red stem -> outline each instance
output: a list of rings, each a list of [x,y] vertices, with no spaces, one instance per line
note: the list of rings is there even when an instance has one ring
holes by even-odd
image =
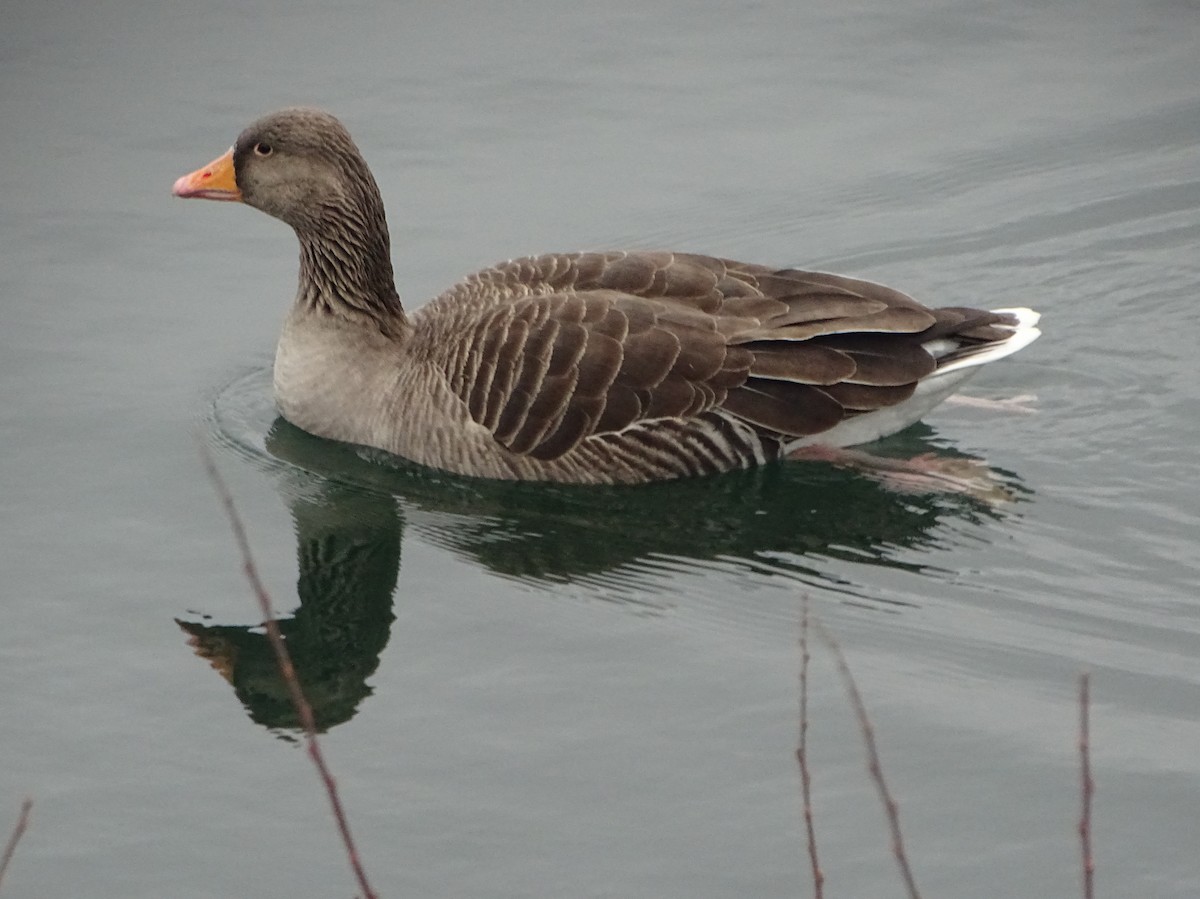
[[[0,856],[0,884],[1,884],[20,840],[27,827],[30,813],[33,803],[31,798],[25,798],[22,803],[19,816],[3,852]]]
[[[811,800],[811,778],[807,760],[807,694],[808,690],[807,675],[809,661],[808,638],[809,619],[808,610],[808,597],[804,596],[803,601],[800,642],[801,656],[800,683],[800,722],[799,739],[796,755],[801,777],[803,804],[803,813],[807,835],[807,846],[812,872],[814,891],[814,899],[823,899],[824,875],[819,865]]]
[[[813,625],[818,635],[834,656],[838,670],[843,680],[855,711],[862,732],[868,755],[868,768],[884,807],[891,836],[891,847],[907,889],[910,899],[921,899],[904,847],[899,818],[898,805],[891,794],[884,777],[874,737],[873,729],[865,705],[841,648],[832,635],[818,620],[814,618]]]
[[[358,854],[334,779],[321,752],[312,708],[305,697],[283,638],[273,614],[269,595],[260,577],[252,555],[244,525],[234,503],[231,492],[216,466],[206,446],[201,444],[201,454],[206,470],[214,485],[231,525],[242,560],[242,568],[261,609],[268,638],[275,653],[278,666],[304,730],[307,752],[318,772],[326,790],[333,813],[352,871],[366,899],[377,899],[377,895],[370,886]]]
[[[1082,673],[1080,677],[1079,699],[1080,707],[1080,726],[1079,747],[1081,763],[1081,803],[1082,807],[1079,828],[1081,843],[1082,874],[1084,899],[1094,899],[1094,858],[1092,850],[1092,802],[1094,790],[1094,783],[1091,772],[1090,755],[1090,729],[1089,714],[1090,694],[1089,685],[1090,679],[1088,673]]]

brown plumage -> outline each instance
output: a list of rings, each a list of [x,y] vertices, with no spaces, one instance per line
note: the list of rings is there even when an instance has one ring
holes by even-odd
[[[348,134],[335,118],[317,110],[291,109],[268,116],[247,128],[229,154],[175,183],[176,195],[241,200],[293,225],[301,244],[300,286],[276,353],[276,399],[285,417],[314,434],[388,450],[424,464],[467,475],[584,483],[631,483],[716,472],[766,462],[808,442],[843,444],[872,440],[912,423],[979,365],[1012,352],[1036,338],[1036,314],[1026,310],[929,309],[889,287],[835,275],[754,265],[694,254],[657,252],[555,254],[511,260],[472,275],[411,315],[403,311],[393,283],[385,215],[375,182]]]

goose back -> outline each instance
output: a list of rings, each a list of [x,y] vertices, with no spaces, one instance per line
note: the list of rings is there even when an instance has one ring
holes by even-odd
[[[470,276],[413,315],[413,362],[440,375],[444,389],[412,397],[415,404],[434,404],[487,436],[481,448],[466,440],[434,457],[415,446],[402,453],[443,468],[482,476],[627,483],[717,472],[766,462],[850,419],[904,403],[940,363],[925,345],[938,342],[954,349],[941,358],[1011,339],[1016,322],[1012,315],[960,308],[929,310],[901,292],[869,282],[824,273],[751,265],[713,257],[664,252],[554,254],[511,260]],[[428,410],[411,420],[426,422],[437,416]]]

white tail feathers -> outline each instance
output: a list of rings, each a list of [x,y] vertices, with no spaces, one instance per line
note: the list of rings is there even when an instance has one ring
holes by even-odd
[[[1042,334],[1036,326],[1040,318],[1040,313],[1026,307],[991,309],[994,313],[1012,315],[1017,321],[1012,325],[994,325],[998,328],[1011,330],[1011,336],[1006,339],[963,351],[953,340],[939,340],[926,345],[926,349],[936,357],[953,354],[955,358],[942,365],[932,377],[939,377],[959,369],[978,366],[1003,358],[1018,351],[1036,340]]]
[[[991,326],[995,328],[1011,331],[1011,336],[966,350],[958,340],[947,338],[931,341],[922,346],[937,359],[950,357],[932,373],[919,382],[912,396],[899,404],[846,419],[828,431],[791,441],[784,447],[787,452],[812,444],[840,447],[868,443],[897,432],[914,423],[953,393],[983,365],[1015,353],[1035,340],[1041,333],[1036,326],[1041,315],[1031,309],[1021,307],[991,310],[992,312],[1011,315],[1016,319],[1015,324]]]

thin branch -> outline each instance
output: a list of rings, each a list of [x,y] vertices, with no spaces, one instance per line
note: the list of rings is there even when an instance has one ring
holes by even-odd
[[[315,720],[312,709],[305,696],[272,610],[270,597],[260,577],[252,555],[244,525],[235,505],[231,492],[217,468],[207,447],[201,443],[200,450],[204,465],[220,499],[230,523],[242,560],[243,572],[258,602],[265,621],[266,633],[275,653],[279,670],[286,684],[304,731],[307,751],[323,782],[354,875],[366,899],[377,899],[377,895],[370,886],[360,860],[334,780],[320,749]]]
[[[921,899],[904,847],[899,820],[898,804],[892,796],[884,778],[874,736],[874,731],[861,695],[840,646],[829,631],[814,617],[813,626],[819,637],[833,655],[853,706],[862,732],[868,755],[868,767],[885,810],[891,836],[891,847],[907,889],[910,899]]]
[[[799,739],[796,756],[800,772],[803,802],[803,814],[806,828],[808,853],[812,871],[814,891],[814,899],[823,899],[824,875],[819,865],[811,800],[811,778],[807,760],[807,733],[808,725],[807,710],[808,688],[807,674],[810,657],[808,643],[809,615],[809,597],[803,596],[800,641],[801,658],[800,679],[800,722]]]
[[[27,827],[33,802],[31,798],[25,798],[22,803],[19,816],[3,852],[0,856],[0,885],[2,885],[3,879],[20,840]]]
[[[1081,765],[1081,802],[1082,806],[1079,828],[1081,843],[1082,874],[1084,899],[1094,899],[1094,858],[1092,850],[1092,802],[1094,790],[1094,782],[1091,774],[1089,706],[1090,702],[1089,675],[1085,672],[1080,675],[1079,688],[1080,719],[1079,746]]]

